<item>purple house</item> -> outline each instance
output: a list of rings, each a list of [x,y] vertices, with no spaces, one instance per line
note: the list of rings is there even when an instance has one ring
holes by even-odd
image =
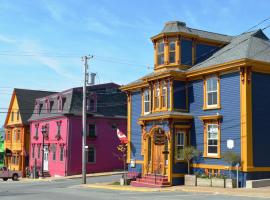
[[[42,166],[45,176],[64,176],[80,174],[82,169],[82,118],[81,114],[82,110],[82,87],[74,88],[42,98],[36,99],[35,111],[29,121],[30,123],[30,169],[36,166],[38,171],[42,171]],[[88,148],[87,155],[87,173],[111,171],[122,168],[122,163],[118,157],[117,147],[119,142],[116,132],[116,128],[125,133],[126,133],[126,94],[119,90],[119,85],[112,83],[87,86],[87,144]],[[41,149],[44,144],[44,150]]]

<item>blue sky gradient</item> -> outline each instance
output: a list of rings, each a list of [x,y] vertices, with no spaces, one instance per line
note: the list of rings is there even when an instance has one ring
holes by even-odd
[[[231,35],[236,35],[240,34],[270,15],[269,11],[270,1],[266,0],[255,1],[247,0],[199,0],[195,1],[181,0],[156,0],[146,1],[138,0],[134,1],[120,0],[75,0],[0,0],[0,66],[1,70],[0,91],[0,112],[6,112],[8,107],[13,87],[21,88],[58,91],[82,85],[82,66],[81,55],[93,54],[95,58],[90,61],[90,70],[98,74],[96,83],[102,83],[111,81],[121,84],[126,84],[152,71],[153,63],[153,46],[149,38],[159,33],[166,21],[178,20],[186,22],[187,26],[194,28]],[[6,113],[1,113],[0,118],[0,125],[4,123]],[[259,26],[262,28],[270,24],[270,20]],[[270,37],[270,32],[268,28],[265,32]]]

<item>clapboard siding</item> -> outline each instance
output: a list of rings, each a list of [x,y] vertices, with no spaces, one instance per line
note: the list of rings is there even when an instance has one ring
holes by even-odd
[[[227,139],[233,139],[235,146],[233,150],[240,155],[241,154],[240,129],[240,85],[239,74],[240,73],[236,72],[220,76],[220,81],[221,103],[221,109],[211,110],[203,110],[203,80],[197,80],[190,83],[189,87],[189,108],[191,113],[194,117],[194,122],[192,126],[191,133],[191,144],[197,147],[199,151],[204,152],[204,135],[203,122],[199,118],[199,116],[215,115],[218,113],[222,115],[223,119],[221,123],[221,154],[228,151],[227,146]],[[224,163],[222,159],[201,158],[199,161],[200,163],[211,164],[223,165],[227,165],[227,163]]]
[[[131,159],[142,160],[143,158],[141,155],[141,137],[142,137],[141,133],[141,129],[140,125],[137,124],[138,120],[141,115],[142,102],[141,101],[141,92],[137,91],[132,93],[131,98],[132,103],[131,104]]]
[[[186,83],[183,81],[175,81],[173,82],[174,96],[174,108],[177,109],[187,109],[186,106]]]
[[[269,120],[270,106],[270,74],[255,73],[255,71],[252,75],[252,113],[253,123],[252,127],[253,137],[253,151],[254,167],[263,167],[270,166],[270,157],[265,155],[265,153],[270,152],[270,147],[269,143],[270,139],[270,125]]]

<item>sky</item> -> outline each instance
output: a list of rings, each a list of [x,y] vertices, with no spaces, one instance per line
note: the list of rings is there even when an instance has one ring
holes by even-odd
[[[83,70],[81,56],[91,55],[95,57],[89,61],[90,71],[97,73],[96,83],[114,82],[122,85],[131,82],[153,70],[153,45],[150,38],[161,31],[166,21],[183,21],[190,27],[230,35],[238,35],[270,16],[269,10],[270,0],[259,0],[255,2],[250,0],[158,0],[128,0],[22,0],[0,0],[0,126],[4,123],[13,88],[19,88],[54,91],[59,91],[82,85]],[[269,20],[256,28],[262,28],[270,24]],[[265,32],[270,38],[270,32],[268,28]]]

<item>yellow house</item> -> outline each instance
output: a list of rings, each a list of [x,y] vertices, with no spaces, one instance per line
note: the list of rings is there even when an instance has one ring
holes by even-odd
[[[31,90],[21,89],[14,89],[9,106],[8,113],[6,117],[5,124],[4,123],[6,137],[5,138],[4,146],[5,150],[5,164],[9,169],[13,170],[17,170],[21,171],[24,176],[25,174],[25,170],[28,166],[29,156],[30,132],[29,124],[28,121],[32,114],[34,110],[35,104],[36,99],[51,94],[51,92]]]

